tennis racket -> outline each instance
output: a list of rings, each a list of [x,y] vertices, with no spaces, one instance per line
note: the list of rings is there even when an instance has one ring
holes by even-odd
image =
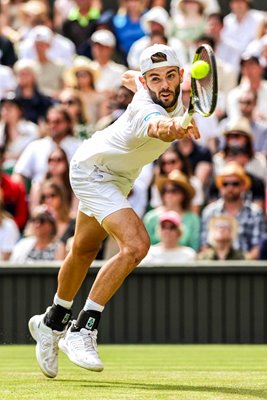
[[[211,47],[207,44],[203,44],[197,48],[194,56],[193,63],[197,61],[206,61],[209,65],[209,72],[204,78],[200,79],[191,78],[191,82],[190,99],[188,108],[182,118],[181,124],[182,128],[187,128],[191,121],[195,112],[200,114],[205,117],[210,116],[214,111],[216,106],[217,100],[218,89],[217,70],[215,56],[213,51]]]

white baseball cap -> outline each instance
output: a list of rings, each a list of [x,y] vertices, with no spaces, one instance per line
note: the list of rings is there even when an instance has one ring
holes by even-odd
[[[91,41],[95,43],[98,43],[104,46],[113,47],[117,46],[116,45],[116,39],[113,33],[110,31],[106,29],[101,29],[94,32],[91,37]]]
[[[142,75],[150,70],[157,68],[169,66],[175,66],[180,67],[180,63],[177,57],[177,55],[175,51],[170,47],[162,44],[155,44],[151,46],[150,46],[143,51],[140,57],[140,68]],[[157,61],[152,59],[152,57],[157,54],[155,53],[162,53],[163,55],[163,60],[158,62]]]

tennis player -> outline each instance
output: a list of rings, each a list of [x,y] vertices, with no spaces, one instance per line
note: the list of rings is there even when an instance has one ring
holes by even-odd
[[[103,365],[99,357],[97,347],[97,330],[101,314],[106,304],[116,292],[125,279],[146,255],[150,245],[149,238],[143,223],[130,206],[127,196],[143,166],[158,158],[168,147],[172,141],[189,136],[199,139],[199,133],[194,123],[185,129],[181,128],[180,121],[184,111],[181,99],[180,87],[183,77],[183,71],[180,67],[175,51],[168,46],[156,44],[144,50],[140,59],[141,74],[137,83],[140,87],[135,94],[132,102],[122,116],[114,123],[102,131],[96,132],[93,137],[83,142],[74,155],[70,167],[70,174],[72,187],[80,203],[72,249],[61,266],[58,277],[58,286],[52,306],[48,308],[44,314],[33,316],[29,322],[29,329],[36,342],[36,355],[41,370],[47,377],[54,378],[58,371],[58,348],[68,355],[69,359],[79,366],[94,371],[103,371]],[[105,263],[99,271],[84,306],[77,319],[70,324],[73,301],[88,271],[99,250],[101,244],[107,235],[111,235],[118,243],[119,252]]]

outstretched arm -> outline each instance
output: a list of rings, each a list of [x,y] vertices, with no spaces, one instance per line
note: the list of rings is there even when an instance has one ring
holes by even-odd
[[[182,139],[185,137],[192,137],[196,139],[200,139],[200,134],[198,129],[193,120],[186,129],[182,128],[181,123],[182,117],[168,118],[160,117],[162,118],[156,118],[149,124],[148,129],[148,136],[153,138],[157,138],[163,141],[167,142],[171,142],[177,139]]]

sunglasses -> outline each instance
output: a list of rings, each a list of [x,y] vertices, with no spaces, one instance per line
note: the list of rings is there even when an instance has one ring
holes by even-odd
[[[41,200],[44,201],[44,200],[53,198],[57,197],[57,194],[55,193],[51,193],[47,194],[44,194],[41,196]]]
[[[50,120],[52,119],[47,119],[47,124],[57,124],[55,125],[60,124],[66,122],[64,119],[56,119]]]
[[[31,221],[34,223],[40,223],[38,224],[42,225],[46,223],[49,223],[50,222],[47,218],[43,217],[35,217],[34,219],[33,217]]]
[[[176,193],[180,193],[181,192],[180,188],[176,187],[172,187],[174,188],[163,188],[162,193],[163,194],[168,193],[172,193],[172,194]]]
[[[161,224],[161,229],[166,230],[177,230],[177,226],[174,224]]]
[[[70,100],[65,100],[60,102],[60,104],[65,105],[72,105],[77,104],[77,101],[73,99],[68,99]]]
[[[234,187],[238,187],[242,184],[241,183],[240,181],[224,181],[222,184],[223,187],[231,186]]]
[[[171,159],[167,160],[162,160],[162,164],[163,166],[166,165],[173,165],[179,160],[175,159]]]
[[[64,161],[64,158],[60,157],[50,157],[48,160],[49,164],[51,162],[60,162]]]

